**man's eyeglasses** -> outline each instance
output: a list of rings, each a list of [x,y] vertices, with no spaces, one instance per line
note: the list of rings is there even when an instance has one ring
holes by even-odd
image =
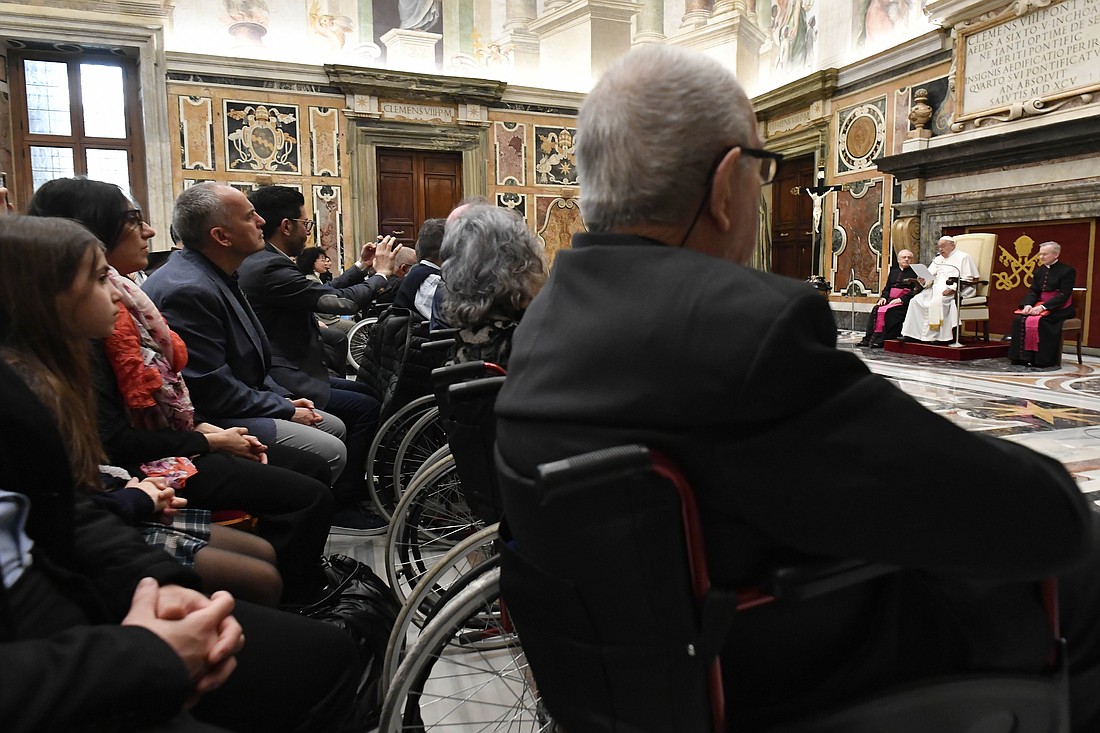
[[[774,180],[779,162],[784,158],[782,154],[769,151],[756,149],[744,146],[738,146],[743,154],[760,159],[760,168],[759,173],[762,185],[768,185]]]
[[[311,233],[315,225],[315,221],[311,219],[304,219],[292,218],[291,220],[301,223],[305,229],[307,234]]]
[[[123,212],[124,218],[126,222],[140,227],[144,222],[143,212],[139,209],[135,208],[136,209],[130,209]]]

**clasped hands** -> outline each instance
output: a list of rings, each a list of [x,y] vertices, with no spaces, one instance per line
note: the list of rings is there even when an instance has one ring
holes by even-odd
[[[224,453],[250,459],[266,465],[268,461],[266,453],[267,447],[256,437],[248,433],[248,429],[241,427],[235,427],[223,429],[206,422],[196,425],[195,430],[205,435],[210,451]]]
[[[1027,305],[1023,306],[1020,310],[1022,314],[1027,315],[1037,315],[1041,313],[1046,310],[1044,305],[1040,304],[1034,305]]]
[[[177,654],[186,669],[192,688],[184,707],[191,708],[202,695],[220,687],[236,668],[236,656],[244,646],[245,640],[242,627],[232,615],[235,601],[227,591],[217,591],[209,598],[194,590],[175,585],[158,586],[156,579],[146,577],[139,582],[133,595],[129,612],[121,622],[123,626],[139,626],[153,632]]]
[[[319,423],[323,420],[322,416],[315,411],[314,404],[311,400],[304,398],[290,400],[295,409],[294,414],[291,421],[308,426],[313,426]]]

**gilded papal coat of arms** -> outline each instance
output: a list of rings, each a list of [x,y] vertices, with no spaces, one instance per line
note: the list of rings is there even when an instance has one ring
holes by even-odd
[[[993,282],[997,290],[1008,291],[1021,286],[1031,288],[1034,271],[1039,263],[1038,252],[1035,248],[1035,241],[1026,234],[1013,241],[1015,254],[1010,253],[1003,245],[999,247],[998,261],[1007,269],[1002,272],[993,273]]]
[[[228,166],[230,170],[244,170],[299,173],[299,152],[297,136],[297,107],[288,104],[283,112],[279,107],[270,105],[237,103],[226,101],[227,149]]]

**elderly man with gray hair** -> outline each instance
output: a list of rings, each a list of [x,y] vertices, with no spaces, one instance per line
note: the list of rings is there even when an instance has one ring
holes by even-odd
[[[1061,463],[1013,443],[962,430],[870,371],[854,353],[836,350],[836,325],[826,301],[803,283],[745,267],[756,245],[760,189],[773,180],[778,156],[763,149],[750,100],[729,70],[702,54],[671,46],[646,45],[628,53],[607,70],[583,104],[578,117],[577,158],[585,231],[557,255],[552,273],[514,333],[508,377],[496,403],[498,460],[523,477],[534,477],[540,464],[622,444],[640,443],[659,450],[680,465],[693,484],[705,535],[705,553],[714,585],[730,589],[753,585],[771,558],[809,555],[863,559],[904,568],[888,577],[802,603],[765,605],[739,614],[721,650],[730,728],[753,731],[919,677],[969,670],[1043,670],[1053,646],[1034,581],[1060,572],[1063,631],[1069,640],[1075,729],[1099,730],[1100,637],[1097,584],[1100,574],[1097,517]],[[503,501],[520,561],[505,566],[502,585],[530,582],[519,568],[537,565],[540,587],[573,588],[579,568],[555,566],[553,545],[574,542],[569,527],[553,524],[521,482],[504,481]],[[568,730],[599,730],[580,711],[605,684],[588,675],[573,699],[546,699],[551,713]],[[910,443],[934,449],[935,470],[899,470],[897,433],[875,429],[886,415]],[[535,674],[561,663],[574,680],[586,672],[552,656],[572,647],[554,641],[568,623],[549,617],[544,657],[528,654]],[[522,635],[530,615],[513,603],[510,610]],[[636,609],[621,606],[607,611],[623,619]],[[637,730],[659,729],[649,720]]]
[[[924,290],[910,301],[901,333],[905,338],[916,341],[937,342],[951,341],[954,337],[954,328],[960,324],[959,314],[956,305],[956,290],[961,287],[963,297],[968,297],[974,293],[974,287],[970,284],[980,278],[980,273],[972,257],[967,253],[957,249],[954,237],[944,236],[937,241],[938,253],[927,269],[933,277],[933,282],[920,281]]]
[[[1077,315],[1072,298],[1076,274],[1074,268],[1060,261],[1061,245],[1053,240],[1040,244],[1038,256],[1040,264],[1033,274],[1031,287],[1021,301],[1014,320],[1011,345],[1008,357],[1013,363],[1035,367],[1050,367],[1059,362],[1060,354],[1062,322]]]

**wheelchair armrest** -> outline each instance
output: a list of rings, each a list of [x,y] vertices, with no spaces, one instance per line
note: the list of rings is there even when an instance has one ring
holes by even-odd
[[[441,387],[460,382],[485,376],[487,372],[484,361],[472,361],[459,364],[454,364],[435,368],[431,372],[431,381],[434,386]]]
[[[451,384],[447,389],[452,403],[462,400],[476,399],[499,392],[507,377],[501,376],[492,376]]]
[[[803,564],[790,566],[780,566],[772,569],[768,577],[766,591],[778,600],[804,600],[816,597],[896,572],[899,567],[880,563],[870,563],[860,560],[844,560],[822,559]]]
[[[430,353],[445,352],[455,345],[455,339],[441,339],[443,340],[429,341],[420,344],[419,348],[422,353]]]
[[[429,331],[428,336],[432,341],[454,338],[460,330],[459,328],[443,328]]]

